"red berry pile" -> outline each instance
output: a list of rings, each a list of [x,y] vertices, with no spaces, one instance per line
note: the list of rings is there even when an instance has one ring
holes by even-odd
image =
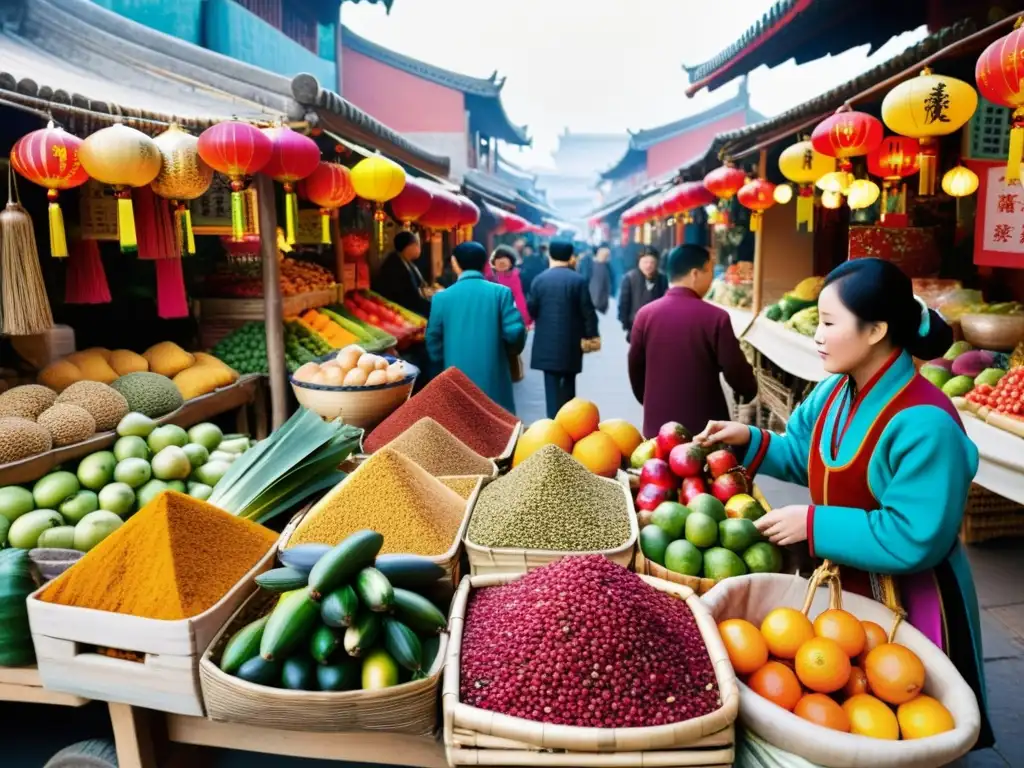
[[[601,556],[567,557],[509,584],[477,590],[470,599],[464,631],[461,660],[461,701],[472,706],[533,721],[574,726],[610,728],[653,726],[683,721],[715,711],[722,705],[713,666],[694,617],[684,602],[653,589],[635,574]]]
[[[1014,368],[1001,378],[995,386],[989,385],[980,385],[965,396],[968,401],[979,406],[984,406],[996,411],[1010,416],[1024,419],[1024,368]]]

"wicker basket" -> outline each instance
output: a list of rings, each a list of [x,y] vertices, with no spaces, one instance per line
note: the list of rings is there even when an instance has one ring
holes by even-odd
[[[715,712],[681,723],[639,728],[601,729],[545,724],[491,712],[460,703],[460,664],[462,633],[470,592],[474,589],[505,584],[516,580],[520,575],[496,574],[489,576],[473,576],[463,580],[453,602],[449,623],[450,635],[445,667],[442,697],[446,754],[451,765],[556,766],[732,766],[734,754],[734,723],[739,711],[739,691],[736,677],[715,624],[708,611],[690,589],[645,576],[640,577],[657,589],[686,601],[695,618],[713,662],[723,705]]]
[[[521,574],[549,564],[569,555],[601,554],[610,560],[633,570],[634,559],[639,530],[631,493],[628,488],[617,480],[598,478],[605,482],[612,483],[624,494],[627,505],[627,512],[630,528],[629,536],[623,544],[613,549],[588,552],[577,552],[485,547],[474,543],[465,536],[465,545],[468,555],[471,575],[476,576],[486,574]],[[472,502],[474,508],[477,499],[475,495]]]
[[[1024,537],[1024,506],[990,491],[977,484],[971,484],[961,530],[961,538],[965,544],[974,544],[999,538]]]
[[[343,387],[314,384],[299,381],[293,376],[288,377],[299,404],[315,412],[325,419],[330,420],[340,417],[347,423],[370,431],[400,406],[409,399],[416,379],[420,372],[418,368],[407,363],[412,373],[402,381],[380,385],[357,387],[353,386]],[[384,356],[390,364],[399,358]]]

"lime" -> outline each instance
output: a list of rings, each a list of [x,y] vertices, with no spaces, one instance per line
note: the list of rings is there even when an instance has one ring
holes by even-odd
[[[782,551],[776,546],[768,542],[757,542],[744,551],[742,555],[743,560],[751,573],[776,573],[781,572],[783,565],[783,558]]]
[[[719,533],[721,546],[734,552],[741,553],[760,540],[760,535],[752,521],[748,519],[739,518],[737,519],[727,519],[719,523]]]
[[[693,511],[687,518],[685,524],[685,537],[688,542],[702,549],[713,546],[717,543],[719,530],[717,521],[705,513]]]
[[[653,512],[651,522],[666,532],[671,540],[676,540],[682,536],[686,520],[690,512],[687,507],[677,502],[665,501],[658,505]]]
[[[660,565],[664,565],[666,550],[671,541],[667,533],[658,526],[651,524],[643,528],[640,533],[640,542],[641,550],[645,558]]]
[[[669,544],[665,554],[665,567],[673,572],[691,576],[698,576],[701,571],[703,560],[701,552],[692,544],[684,539],[680,539]]]
[[[715,547],[705,551],[703,556],[704,576],[717,581],[725,578],[747,574],[747,569],[744,562],[736,553],[721,547]]]

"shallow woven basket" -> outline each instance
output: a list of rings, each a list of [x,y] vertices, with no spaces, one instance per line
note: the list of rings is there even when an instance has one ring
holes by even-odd
[[[288,377],[299,404],[315,412],[325,419],[330,420],[341,417],[344,422],[368,431],[374,428],[400,406],[408,400],[420,370],[407,362],[412,374],[401,381],[382,385],[357,387],[331,386],[297,381],[293,375]],[[399,358],[383,355],[391,364]]]
[[[654,588],[684,600],[694,616],[714,666],[723,705],[715,712],[683,722],[651,727],[604,729],[545,724],[488,711],[459,702],[462,634],[471,590],[505,584],[521,578],[522,574],[496,574],[487,576],[472,576],[463,580],[452,604],[449,622],[450,635],[444,673],[442,700],[446,754],[451,765],[651,766],[732,766],[734,754],[734,723],[739,711],[739,694],[736,676],[714,621],[706,608],[690,589],[646,576],[640,577]]]
[[[357,730],[389,731],[419,735],[431,735],[437,730],[437,697],[447,644],[447,635],[442,636],[439,652],[426,678],[379,690],[334,692],[286,690],[255,684],[222,672],[217,664],[224,646],[239,628],[263,615],[279,596],[260,591],[249,598],[220,631],[202,657],[199,667],[200,679],[208,717],[213,720],[295,731],[331,732]]]
[[[632,570],[634,566],[634,559],[639,532],[638,524],[631,494],[619,481],[603,478],[598,478],[604,482],[612,483],[623,492],[626,500],[630,531],[627,539],[621,546],[608,550],[579,552],[506,548],[493,548],[475,544],[468,539],[468,532],[464,537],[466,550],[468,555],[471,575],[524,573],[557,561],[568,555],[583,555],[600,554],[611,560]],[[475,508],[478,493],[471,500]]]

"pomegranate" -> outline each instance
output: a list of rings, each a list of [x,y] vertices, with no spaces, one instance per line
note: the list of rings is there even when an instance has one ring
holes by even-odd
[[[667,460],[673,448],[691,439],[692,435],[686,429],[683,425],[677,422],[669,422],[661,427],[655,439],[656,451],[656,457]]]
[[[707,488],[704,479],[700,477],[687,477],[683,481],[679,496],[682,504],[688,505],[696,496],[707,493]]]
[[[655,485],[674,490],[679,487],[679,480],[673,473],[668,463],[661,459],[656,458],[646,461],[641,469],[640,480],[641,486],[650,485]]]
[[[705,458],[705,453],[699,445],[692,443],[682,443],[671,450],[669,457],[669,464],[673,473],[680,478],[700,477],[703,471]]]
[[[712,478],[717,478],[738,467],[739,463],[736,457],[731,451],[722,449],[711,453],[707,457],[707,465]]]
[[[642,486],[636,497],[635,505],[638,510],[651,511],[664,501],[669,501],[675,499],[675,491],[672,489],[651,484]]]
[[[741,470],[737,469],[726,473],[718,477],[712,482],[711,489],[711,493],[724,504],[728,502],[732,497],[741,494],[747,494],[751,490],[749,481],[745,473]]]

